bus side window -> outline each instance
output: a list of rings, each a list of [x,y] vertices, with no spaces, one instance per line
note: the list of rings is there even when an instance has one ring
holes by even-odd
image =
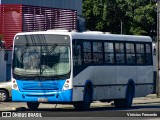
[[[74,66],[81,66],[82,64],[82,60],[81,53],[82,49],[81,51],[82,45],[81,47],[81,42],[77,40],[74,40],[73,43],[73,47],[74,61]]]
[[[105,58],[105,63],[113,64],[114,62],[114,50],[113,43],[111,42],[104,42],[104,46]]]
[[[125,62],[125,56],[124,47],[124,43],[115,43],[116,59],[116,63],[119,64],[124,64]]]
[[[136,60],[137,64],[145,64],[145,59],[144,48],[144,44],[136,44]]]
[[[132,43],[126,43],[126,63],[129,64],[135,64],[135,51],[134,44]]]
[[[146,64],[151,65],[152,63],[152,58],[151,45],[149,44],[145,44],[146,50]]]
[[[103,53],[102,46],[102,42],[93,42],[93,62],[98,64],[103,63]]]
[[[88,64],[92,62],[91,49],[91,42],[83,42],[83,48],[84,60],[83,60],[85,64]]]

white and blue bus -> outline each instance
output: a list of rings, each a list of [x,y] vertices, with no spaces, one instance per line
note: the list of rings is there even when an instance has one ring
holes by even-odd
[[[12,64],[12,100],[15,101],[26,102],[29,109],[37,109],[40,103],[47,102],[45,103],[64,104],[73,104],[76,110],[85,110],[89,109],[90,105],[93,101],[109,102],[114,101],[115,107],[130,107],[134,97],[138,97],[145,96],[153,92],[153,65],[152,42],[151,38],[146,36],[121,35],[107,34],[99,32],[84,32],[80,33],[76,32],[64,31],[48,30],[50,31],[31,32],[19,33],[15,35],[14,42]]]

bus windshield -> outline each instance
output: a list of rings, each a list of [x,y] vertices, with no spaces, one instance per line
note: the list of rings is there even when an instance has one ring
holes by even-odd
[[[18,44],[14,46],[13,65],[13,77],[26,79],[41,77],[48,79],[53,79],[58,77],[60,79],[68,77],[68,76],[70,72],[70,49],[69,45],[60,43],[53,43],[51,44],[30,44],[26,45]]]

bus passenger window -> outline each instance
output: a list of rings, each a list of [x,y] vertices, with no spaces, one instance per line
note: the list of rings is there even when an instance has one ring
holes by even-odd
[[[144,44],[136,44],[136,58],[137,64],[145,64],[145,59],[144,48]]]
[[[109,42],[105,42],[104,44],[105,58],[105,63],[114,63],[114,52],[113,43]]]
[[[91,43],[89,42],[83,42],[83,46],[84,58],[84,63],[86,63],[87,64],[92,62],[91,53]]]
[[[146,44],[146,64],[151,65],[152,63],[152,58],[151,45],[150,44]]]
[[[126,60],[127,64],[135,64],[135,53],[134,44],[132,43],[126,43]]]
[[[81,66],[82,64],[81,51],[81,42],[80,42],[77,40],[76,39],[73,43],[73,50],[74,54],[73,52],[74,56],[73,55],[74,59],[74,63],[73,61],[74,65],[75,66]]]
[[[93,42],[93,62],[99,64],[99,63],[103,63],[103,53],[102,50],[103,52],[102,47],[102,42]]]
[[[125,62],[124,48],[124,44],[122,43],[115,43],[116,59],[116,63],[119,64],[124,64]]]

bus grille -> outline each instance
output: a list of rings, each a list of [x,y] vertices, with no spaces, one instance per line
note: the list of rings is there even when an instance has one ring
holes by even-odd
[[[43,90],[47,91],[45,90],[50,91],[57,91],[62,90],[63,86],[64,86],[65,80],[56,80],[40,81],[36,81],[32,80],[34,81],[29,80],[31,81],[25,80],[17,80],[18,87],[21,92],[28,92],[33,90],[34,91],[43,91]]]
[[[24,90],[58,90],[59,88],[56,84],[42,83],[26,83],[28,84],[24,84],[22,88]]]

